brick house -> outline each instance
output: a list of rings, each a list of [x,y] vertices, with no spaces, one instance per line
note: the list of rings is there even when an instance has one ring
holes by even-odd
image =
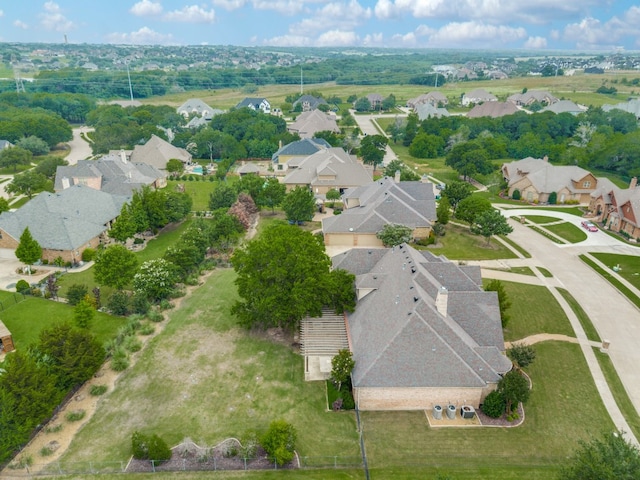
[[[637,177],[633,177],[627,189],[623,189],[616,186],[607,179],[600,179],[601,183],[600,187],[592,193],[589,208],[589,213],[594,221],[601,222],[609,229],[616,232],[621,232],[629,237],[638,240],[640,237],[640,189],[637,183]]]

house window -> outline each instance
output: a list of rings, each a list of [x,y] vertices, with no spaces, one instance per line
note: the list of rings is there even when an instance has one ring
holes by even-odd
[[[589,181],[584,181],[583,184],[583,188],[590,188],[591,184],[591,182]]]

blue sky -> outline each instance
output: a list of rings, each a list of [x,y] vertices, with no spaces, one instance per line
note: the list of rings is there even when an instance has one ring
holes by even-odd
[[[375,47],[570,50],[595,50],[606,52],[623,49],[629,51],[640,51],[640,6],[629,0],[327,0],[133,0],[0,0],[0,42],[62,42],[66,33],[69,43],[106,43],[129,44],[274,46]]]

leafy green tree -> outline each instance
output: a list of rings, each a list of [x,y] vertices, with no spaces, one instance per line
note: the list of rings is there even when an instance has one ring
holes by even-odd
[[[375,173],[376,167],[382,164],[386,151],[386,147],[388,143],[388,139],[381,135],[368,135],[362,139],[359,151],[363,161],[366,164],[372,165]]]
[[[34,194],[44,190],[51,185],[46,176],[34,170],[29,170],[22,173],[15,175],[12,181],[5,188],[7,192],[14,194],[25,194],[30,200]]]
[[[209,198],[209,209],[213,211],[222,208],[229,208],[237,200],[237,191],[228,182],[217,182],[214,186]]]
[[[48,367],[55,376],[58,387],[65,390],[81,384],[93,376],[98,370],[104,361],[105,357],[105,351],[100,343],[93,334],[85,330],[73,329],[69,323],[58,323],[40,332],[37,350],[49,359]]]
[[[177,278],[176,267],[165,259],[158,258],[144,262],[140,267],[139,271],[134,275],[133,282],[133,287],[136,293],[143,295],[148,299],[154,302],[167,298],[174,289]]]
[[[436,158],[440,156],[444,153],[445,141],[442,137],[435,135],[428,134],[424,132],[420,132],[414,138],[409,147],[409,154],[417,158]]]
[[[325,196],[327,200],[331,201],[335,201],[340,200],[341,196],[340,192],[336,189],[332,188],[333,189],[328,190]]]
[[[384,169],[384,176],[394,178],[397,171],[400,171],[400,181],[420,181],[420,176],[412,170],[401,161],[396,159],[391,161]]]
[[[624,438],[623,431],[616,432],[605,432],[599,438],[595,438],[588,442],[581,441],[578,448],[562,469],[558,480],[632,480],[640,478],[640,449]]]
[[[285,212],[287,220],[292,223],[298,223],[312,220],[316,209],[316,203],[315,198],[310,189],[304,186],[298,186],[288,192],[282,202],[282,207]]]
[[[161,197],[166,213],[166,221],[169,223],[178,222],[186,218],[191,212],[193,205],[193,200],[189,194],[182,192],[168,191],[164,191]]]
[[[133,237],[138,229],[129,204],[125,203],[122,207],[119,215],[111,227],[108,232],[109,236],[114,239],[123,243],[128,239]]]
[[[0,167],[6,168],[11,166],[16,173],[18,165],[28,165],[31,163],[33,155],[30,151],[15,145],[14,147],[3,149],[0,153]]]
[[[395,95],[391,94],[384,99],[383,100],[381,104],[382,109],[386,111],[392,110],[395,108],[396,104],[396,99]]]
[[[292,425],[283,420],[276,420],[271,423],[267,432],[260,438],[260,443],[269,456],[271,456],[279,466],[289,463],[294,457],[295,444],[297,436],[295,429]]]
[[[0,213],[11,210],[8,202],[6,198],[0,197]]]
[[[507,235],[513,231],[513,228],[508,224],[507,220],[498,209],[492,209],[483,211],[474,217],[474,222],[471,227],[471,232],[475,234],[479,234],[486,238],[488,245],[492,236],[495,235]]]
[[[419,120],[417,114],[413,113],[408,115],[407,120],[404,131],[403,138],[403,146],[409,147],[413,141],[415,137],[418,132],[418,124]]]
[[[356,100],[354,104],[354,109],[358,112],[366,112],[370,110],[371,110],[371,104],[369,100],[365,97],[361,97]]]
[[[183,241],[179,241],[174,245],[170,246],[166,251],[163,258],[176,266],[181,280],[184,279],[204,260],[204,253],[197,245]]]
[[[244,228],[238,219],[234,216],[222,211],[217,211],[213,219],[211,225],[211,245],[220,249],[225,250],[244,232]]]
[[[453,214],[455,215],[459,202],[464,199],[470,196],[473,190],[472,186],[465,182],[455,181],[448,184],[445,188],[442,193],[443,197],[447,198],[450,204],[453,209]]]
[[[243,326],[260,328],[279,327],[295,329],[306,315],[316,316],[321,314],[322,308],[330,304],[336,293],[332,291],[332,287],[345,288],[344,284],[330,281],[329,272],[331,263],[320,240],[309,232],[278,222],[265,229],[260,236],[234,252],[231,262],[238,275],[236,281],[240,298],[231,309]],[[353,285],[348,285],[349,290],[353,290]]]
[[[269,178],[264,184],[257,199],[257,205],[271,208],[273,214],[275,211],[275,207],[281,204],[285,197],[286,193],[286,185],[279,182],[277,178]]]
[[[353,312],[356,305],[355,282],[355,276],[343,269],[334,269],[329,273],[328,284],[329,285],[327,290],[328,296],[327,304],[338,314],[342,314],[345,312]]]
[[[502,328],[506,328],[508,324],[510,317],[508,311],[512,304],[504,287],[504,284],[500,280],[494,279],[487,284],[484,289],[486,291],[495,291],[498,296],[498,301],[501,319]]]
[[[261,177],[257,174],[253,173],[254,174],[247,174],[242,176],[239,181],[236,185],[238,193],[245,192],[249,194],[256,204],[258,203],[258,199],[260,194],[262,190],[265,185],[265,179]]]
[[[437,221],[440,225],[445,225],[449,222],[450,216],[450,206],[448,198],[444,195],[439,201],[436,209]]]
[[[138,266],[138,261],[136,255],[124,246],[119,244],[110,246],[101,251],[95,260],[94,271],[94,278],[97,283],[104,286],[109,286],[118,289],[122,289],[131,282]]]
[[[535,349],[532,345],[528,345],[523,343],[512,343],[511,347],[507,350],[507,354],[510,359],[520,368],[525,368],[531,364],[532,364],[536,357],[536,353]]]
[[[43,140],[35,136],[31,135],[31,136],[21,138],[16,144],[16,146],[22,148],[31,152],[35,156],[48,154],[50,150],[49,145]]]
[[[42,249],[38,242],[33,238],[28,227],[26,227],[20,237],[19,245],[16,249],[15,254],[19,260],[27,265],[27,269],[30,275],[31,271],[30,266],[42,257]]]
[[[67,303],[73,306],[77,305],[80,302],[86,297],[89,291],[87,285],[83,284],[72,284],[67,290],[66,296],[67,300]]]
[[[74,312],[74,320],[77,326],[82,329],[88,329],[91,325],[95,316],[95,310],[92,304],[85,298],[75,305]]]
[[[342,384],[348,381],[355,366],[355,361],[353,360],[353,356],[350,350],[346,349],[342,349],[332,358],[331,365],[332,363],[331,379],[336,386],[336,390],[340,391]]]
[[[34,170],[38,173],[42,174],[49,179],[54,179],[58,166],[64,166],[68,165],[68,162],[62,158],[55,156],[48,156],[41,159],[37,165]]]
[[[460,201],[456,210],[455,215],[456,218],[467,222],[473,225],[477,222],[477,218],[481,214],[493,210],[491,203],[488,199],[477,195],[472,195]]]
[[[413,230],[409,227],[397,224],[386,224],[376,235],[377,238],[381,240],[384,246],[391,247],[410,242],[412,238]]]
[[[505,374],[498,384],[498,389],[505,399],[506,403],[506,410],[507,414],[511,414],[514,407],[518,405],[518,403],[526,403],[530,394],[528,379],[518,370],[511,370]]]
[[[170,159],[167,163],[165,168],[167,172],[173,175],[173,176],[177,176],[181,174],[182,173],[184,169],[184,165],[182,161],[178,159]]]
[[[498,391],[496,390],[489,393],[485,398],[481,406],[481,411],[491,418],[498,418],[505,413],[506,406],[505,397]]]
[[[468,141],[458,143],[452,147],[446,157],[445,164],[451,167],[466,178],[468,178],[476,174],[488,174],[494,171],[496,167],[491,161],[489,154],[482,146],[479,141]]]

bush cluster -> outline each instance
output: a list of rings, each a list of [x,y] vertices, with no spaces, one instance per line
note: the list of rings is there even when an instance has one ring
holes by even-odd
[[[171,457],[172,453],[166,442],[156,434],[150,435],[145,435],[137,431],[132,434],[131,440],[132,442],[132,454],[135,459],[150,460],[160,463],[169,460]]]

